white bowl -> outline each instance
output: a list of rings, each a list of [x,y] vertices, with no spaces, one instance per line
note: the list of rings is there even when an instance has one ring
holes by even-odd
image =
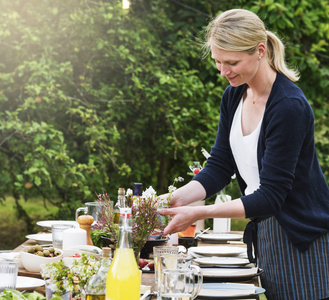
[[[25,269],[30,272],[41,272],[41,265],[44,264],[57,262],[61,260],[63,256],[63,251],[60,249],[55,248],[55,250],[60,251],[61,254],[55,257],[47,257],[41,256],[23,251],[20,252],[21,260],[22,263]]]
[[[64,249],[63,252],[63,258],[62,258],[64,265],[70,268],[75,260],[77,260],[81,259],[81,253],[83,253],[79,250],[68,249]],[[77,253],[80,257],[74,257]]]

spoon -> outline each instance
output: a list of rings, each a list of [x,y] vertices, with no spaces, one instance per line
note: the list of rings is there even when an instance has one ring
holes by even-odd
[[[197,238],[201,235],[208,231],[210,228],[209,226],[208,228],[203,231],[202,231],[198,234],[194,237]]]
[[[151,290],[147,290],[140,299],[141,300],[146,299],[146,298],[151,292]]]

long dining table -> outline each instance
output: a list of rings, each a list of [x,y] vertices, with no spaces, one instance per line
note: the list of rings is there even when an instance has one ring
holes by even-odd
[[[155,278],[154,273],[146,272],[142,272],[141,280],[141,284],[145,286],[151,287],[151,291],[155,291]],[[18,272],[18,276],[24,276],[37,278],[42,279],[41,273],[37,272],[30,272],[23,268],[20,268]],[[13,251],[18,252],[29,246],[36,244],[36,240],[28,239],[26,241],[14,249]],[[239,282],[233,282],[236,283],[241,283],[252,284],[257,287],[261,286],[260,280],[259,276],[255,276],[250,279]],[[232,242],[224,245],[235,247],[245,247],[247,246],[240,241]],[[209,243],[199,240],[198,246],[213,246],[218,244]],[[33,290],[45,295],[45,286],[42,287],[34,288]],[[260,299],[258,295],[243,298],[247,299]],[[233,231],[229,234],[242,234],[242,232],[238,231]],[[151,296],[151,299],[156,299],[156,296]],[[233,298],[228,298],[231,299]]]

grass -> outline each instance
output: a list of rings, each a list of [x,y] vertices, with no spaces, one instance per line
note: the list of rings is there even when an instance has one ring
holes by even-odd
[[[27,201],[20,199],[19,203],[24,209],[32,220],[32,222],[34,225],[32,232],[28,232],[27,228],[27,224],[23,219],[18,220],[16,206],[14,198],[9,196],[4,202],[0,203],[0,250],[7,250],[14,249],[26,240],[25,235],[35,233],[41,228],[36,225],[36,222],[42,220],[46,220],[56,213],[58,209],[54,206],[50,205],[46,208],[41,198],[34,198]]]

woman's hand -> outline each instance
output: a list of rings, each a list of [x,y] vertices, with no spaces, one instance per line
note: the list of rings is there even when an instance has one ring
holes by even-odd
[[[176,207],[165,209],[158,209],[158,213],[162,215],[170,215],[172,216],[172,220],[170,222],[164,230],[163,234],[165,235],[178,232],[183,231],[189,227],[192,224],[198,220],[198,213],[196,209],[200,207],[183,206],[185,207]]]
[[[195,181],[190,181],[190,182],[174,191],[171,195],[170,201],[169,206],[172,207],[177,207],[184,206],[197,201],[200,200],[204,199],[206,195],[206,193],[203,187],[199,182]],[[160,196],[160,198],[165,199],[167,199],[170,195],[169,193]]]

